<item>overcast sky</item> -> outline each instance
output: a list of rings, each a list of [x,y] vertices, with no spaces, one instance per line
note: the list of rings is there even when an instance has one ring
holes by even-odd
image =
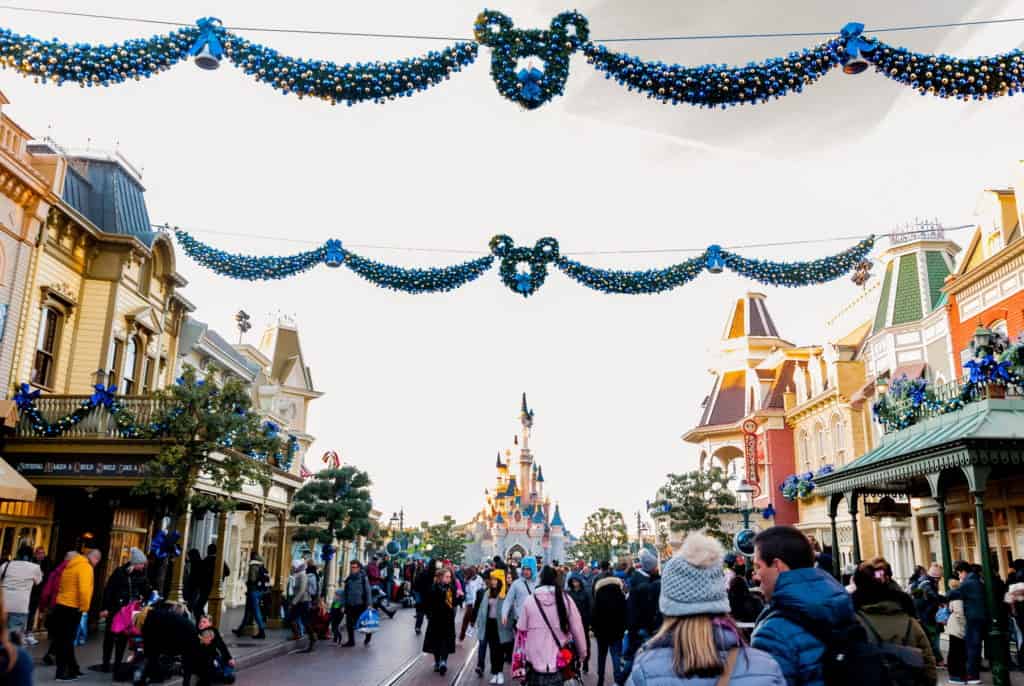
[[[284,255],[307,248],[288,239],[484,250],[494,233],[507,233],[522,245],[553,234],[565,252],[739,244],[885,232],[914,216],[936,216],[949,226],[970,221],[981,189],[1008,184],[1020,155],[1021,96],[977,104],[924,98],[872,72],[851,78],[836,70],[804,93],[765,105],[712,111],[658,104],[620,88],[574,56],[565,96],[531,113],[500,97],[489,77],[489,51],[483,47],[478,62],[437,89],[385,105],[337,106],[284,96],[226,64],[210,74],[185,63],[149,81],[102,89],[43,86],[2,71],[0,86],[12,102],[6,112],[36,136],[51,135],[64,145],[119,149],[143,171],[152,221],[193,229],[201,240],[231,251]],[[569,527],[578,533],[587,513],[602,505],[631,516],[669,473],[695,467],[695,450],[681,441],[709,387],[708,366],[731,300],[747,289],[762,290],[783,336],[800,344],[822,342],[825,319],[858,292],[848,280],[799,291],[766,288],[729,275],[707,275],[665,296],[607,296],[585,289],[553,270],[541,291],[525,301],[502,286],[495,269],[475,283],[449,294],[411,296],[378,289],[346,270],[319,269],[281,283],[251,284],[214,276],[180,255],[179,270],[191,281],[184,294],[200,307],[195,315],[234,339],[233,313],[244,307],[259,324],[278,310],[296,317],[315,384],[327,394],[313,405],[311,467],[328,448],[372,474],[376,506],[388,512],[404,507],[408,523],[452,514],[463,522],[482,506],[483,490],[493,483],[495,451],[509,446],[518,427],[519,395],[525,390],[536,413],[533,449]],[[872,27],[1024,15],[1024,2],[863,2],[852,5],[789,0],[783,13],[769,3],[728,0],[683,3],[657,0],[641,2],[581,2],[594,36],[837,30],[854,18]],[[344,3],[254,3],[181,0],[157,10],[152,3],[64,1],[62,9],[180,20],[215,14],[227,24],[469,36],[480,3],[464,1]],[[412,57],[445,43],[253,33],[247,36],[291,55],[344,61]],[[807,39],[633,43],[627,48],[646,58],[688,63],[742,63],[810,45]],[[886,40],[915,49],[971,56],[1019,48],[1024,24],[886,34]],[[17,31],[74,41],[110,41],[151,35],[159,27],[3,11],[1,23]],[[546,27],[562,4],[519,1],[508,12],[519,27]],[[622,268],[665,266],[686,256],[664,254],[587,257],[590,264]],[[455,263],[466,256],[365,250],[360,254],[406,266]],[[754,258],[807,259],[840,251],[847,243],[743,251]],[[252,235],[244,238],[203,233],[201,229]]]

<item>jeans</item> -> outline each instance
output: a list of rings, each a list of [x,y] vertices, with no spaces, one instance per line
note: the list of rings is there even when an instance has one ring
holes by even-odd
[[[265,625],[262,616],[260,604],[260,600],[262,595],[261,591],[247,591],[246,596],[246,602],[244,614],[239,630],[243,629],[251,622],[255,622],[258,628],[261,633],[265,631]]]
[[[985,633],[986,624],[985,620],[973,619],[968,618],[966,622],[965,642],[966,658],[966,673],[968,678],[977,678],[980,674],[980,663],[981,659],[983,638]]]
[[[28,629],[28,613],[14,613],[12,612],[8,614],[7,628],[11,631],[19,631],[23,633],[26,633]]]
[[[642,629],[637,631],[629,631],[624,641],[622,658],[621,679],[624,682],[631,672],[636,654],[645,641],[649,638],[647,631]],[[618,677],[616,683],[620,683]]]
[[[309,614],[310,604],[307,600],[303,602],[293,603],[290,607],[286,619],[287,623],[291,625],[295,634],[301,636],[303,632],[301,630]],[[312,635],[312,627],[307,627],[308,634]]]
[[[622,674],[622,639],[617,638],[609,639],[597,635],[598,657],[597,668],[598,682],[602,684],[604,683],[606,657],[610,654],[612,662],[613,678],[616,684],[620,684],[624,683],[625,679]]]

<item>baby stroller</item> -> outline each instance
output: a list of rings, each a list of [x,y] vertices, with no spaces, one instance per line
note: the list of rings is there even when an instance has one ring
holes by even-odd
[[[415,606],[416,602],[412,592],[412,584],[408,581],[403,581],[398,588],[397,593],[397,600],[403,608],[411,608]]]

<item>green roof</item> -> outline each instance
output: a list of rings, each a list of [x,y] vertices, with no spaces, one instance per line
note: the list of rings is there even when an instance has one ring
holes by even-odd
[[[887,266],[884,278],[874,325],[874,332],[880,331],[886,327],[887,323],[887,310],[892,279],[893,265],[891,261]]]
[[[889,477],[882,472],[900,462],[901,475],[905,477],[928,473],[931,469],[924,458],[926,453],[934,453],[943,446],[956,445],[968,440],[991,440],[1024,439],[1024,399],[983,400],[969,404],[963,409],[923,420],[905,429],[883,435],[879,446],[828,475],[816,479],[819,494],[826,495],[867,487],[876,479],[879,484]],[[902,464],[908,458],[916,458],[909,464]]]
[[[942,293],[942,287],[945,281],[946,277],[950,275],[949,266],[943,254],[938,251],[926,251],[925,256],[925,263],[927,272],[931,309],[933,311],[943,304],[945,304],[945,294]]]
[[[909,323],[920,320],[923,315],[916,252],[900,256],[899,272],[897,276],[895,297],[892,321],[893,325]]]

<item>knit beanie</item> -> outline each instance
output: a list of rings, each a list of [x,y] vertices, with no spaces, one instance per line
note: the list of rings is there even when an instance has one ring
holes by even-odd
[[[147,560],[146,555],[139,549],[135,547],[131,547],[129,551],[129,563],[132,565],[146,564]]]
[[[521,565],[523,569],[530,569],[532,573],[532,579],[536,581],[538,573],[536,559],[533,557],[524,557],[521,561]]]
[[[640,565],[644,572],[649,574],[654,572],[657,569],[659,561],[657,556],[648,549],[646,547],[640,551],[639,556]]]
[[[726,592],[723,566],[724,550],[719,542],[705,534],[694,532],[688,534],[678,553],[665,564],[662,572],[659,606],[663,615],[673,617],[707,614],[726,614],[731,610]]]

